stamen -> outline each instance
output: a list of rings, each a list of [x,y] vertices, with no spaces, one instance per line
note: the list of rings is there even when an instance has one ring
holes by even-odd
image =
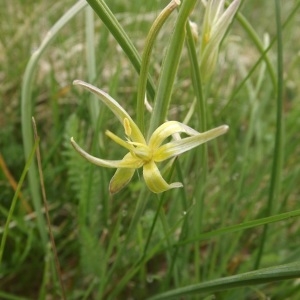
[[[132,151],[134,147],[129,143],[123,140],[116,135],[111,132],[112,131],[106,130],[105,134],[113,140],[113,141],[122,146],[130,151]]]
[[[124,118],[123,125],[125,130],[125,134],[129,137],[131,136],[132,131],[129,120],[126,118]]]

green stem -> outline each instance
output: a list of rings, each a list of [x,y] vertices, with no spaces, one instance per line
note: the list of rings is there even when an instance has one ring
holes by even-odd
[[[12,218],[13,214],[17,201],[23,182],[33,160],[34,154],[38,145],[39,141],[37,138],[30,153],[19,181],[13,198],[5,225],[3,232],[3,235],[1,240],[0,251],[0,265],[1,265],[3,254],[7,236],[9,231],[9,225]]]
[[[199,120],[200,120],[199,125],[199,130],[204,133],[207,129],[207,118],[206,105],[203,92],[201,76],[200,73],[198,57],[196,48],[190,25],[188,22],[186,27],[187,37],[186,42],[187,40],[187,46],[189,57],[191,69],[191,76],[194,90],[198,105],[196,106]]]
[[[86,41],[86,54],[87,68],[88,78],[89,82],[94,82],[96,75],[96,66],[95,45],[94,22],[94,13],[91,7],[87,7],[85,11]],[[99,102],[96,96],[90,93],[90,101],[88,101],[89,110],[93,126],[96,128],[99,112],[100,107]]]
[[[266,213],[268,216],[271,215],[274,209],[274,204],[278,196],[280,191],[281,171],[282,166],[283,146],[282,140],[283,132],[283,122],[282,118],[283,100],[283,45],[282,38],[281,15],[281,11],[280,0],[275,0],[276,21],[277,33],[277,82],[278,82],[277,86],[276,109],[277,109],[276,116],[276,124],[275,141],[273,158],[273,162],[271,174],[271,179],[267,206]],[[255,264],[255,269],[259,268],[260,263],[266,241],[267,237],[268,226],[265,225],[262,233],[260,246]]]
[[[141,60],[139,54],[128,36],[119,22],[106,4],[104,0],[86,0],[103,22],[113,36],[126,54],[132,64],[138,73],[140,72]],[[148,93],[153,100],[155,93],[154,85],[152,79],[148,77],[147,85],[147,89]]]
[[[162,67],[157,91],[155,99],[154,107],[151,118],[149,127],[148,136],[150,136],[155,129],[162,123],[164,122],[167,117],[167,115],[176,74],[178,68],[179,62],[185,39],[185,27],[189,16],[197,1],[198,0],[184,0],[180,8],[178,16],[176,22],[174,31],[172,35]]]
[[[151,54],[154,44],[154,42],[160,30],[165,22],[172,12],[179,4],[179,2],[172,0],[163,10],[159,15],[154,22],[151,27],[145,43],[145,47],[142,56],[139,80],[138,84],[137,99],[137,124],[143,134],[144,134],[144,105],[144,101],[146,93],[147,80],[147,76],[149,69],[150,58]]]
[[[207,129],[207,116],[206,105],[204,97],[198,58],[195,45],[194,40],[191,29],[189,24],[187,23],[186,29],[187,35],[187,45],[190,62],[191,70],[191,76],[197,102],[197,106],[196,106],[199,122],[200,131],[205,132]],[[199,168],[202,170],[199,182],[199,186],[196,191],[196,195],[195,197],[197,200],[195,205],[194,222],[194,230],[193,232],[197,233],[201,230],[204,211],[204,207],[205,189],[208,169],[207,164],[207,144],[205,144],[200,148],[199,157],[200,155]],[[194,265],[199,267],[200,263],[200,259],[198,251],[194,251]],[[198,281],[200,278],[200,274],[199,272],[200,268],[195,268],[195,277]],[[199,243],[197,241],[195,247],[196,250],[199,246]]]

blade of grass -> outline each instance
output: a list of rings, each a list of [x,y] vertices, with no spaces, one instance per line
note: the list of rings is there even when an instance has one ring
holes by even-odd
[[[271,215],[273,211],[280,191],[281,173],[282,166],[283,148],[283,122],[282,118],[283,102],[283,44],[282,39],[281,16],[281,5],[279,0],[275,0],[276,23],[277,35],[277,79],[276,116],[276,126],[275,139],[273,159],[273,164],[271,172],[271,180],[269,190],[268,201],[266,211],[266,215]],[[260,244],[258,254],[255,263],[254,268],[256,269],[259,267],[267,237],[268,225],[267,227],[267,223],[264,227],[263,232],[261,236]]]
[[[137,72],[140,73],[141,58],[131,40],[126,33],[121,25],[116,18],[107,5],[104,0],[86,0],[103,22],[113,36],[126,54],[129,59]],[[155,92],[154,85],[152,79],[148,76],[147,90],[151,98],[154,99]]]
[[[145,133],[144,114],[144,108],[145,106],[144,101],[146,93],[147,80],[147,76],[149,68],[150,59],[155,40],[160,30],[167,19],[173,11],[180,3],[179,1],[172,0],[162,11],[156,19],[152,25],[146,39],[145,45],[142,56],[140,73],[138,85],[137,96],[137,106],[136,110],[137,116],[137,124],[143,134]]]
[[[1,153],[0,154],[0,167],[2,170],[4,175],[7,179],[14,191],[16,191],[17,187],[17,183],[14,178],[7,166],[3,157]],[[26,211],[26,213],[31,213],[32,211],[32,209],[29,204],[27,200],[28,199],[25,199],[21,191],[20,191],[19,195],[24,211]]]
[[[21,98],[21,117],[22,133],[25,157],[29,156],[33,142],[33,136],[31,124],[32,109],[33,105],[32,96],[32,88],[34,84],[34,76],[38,66],[38,62],[49,46],[59,33],[64,26],[78,13],[86,6],[86,2],[84,0],[80,0],[65,13],[55,24],[49,31],[47,35],[37,50],[32,55],[26,67],[26,68],[22,85]],[[40,213],[41,211],[41,202],[37,172],[35,163],[33,162],[32,166],[29,170],[29,185],[35,210],[37,213],[37,219],[38,229],[45,248],[47,242],[47,233],[44,219]]]
[[[187,40],[187,46],[189,57],[191,69],[191,76],[196,98],[196,108],[199,120],[199,131],[205,132],[207,129],[207,113],[202,84],[198,59],[197,52],[191,28],[189,23],[186,24]],[[198,165],[197,169],[201,169],[201,175],[199,179],[199,183],[198,187],[196,191],[195,199],[197,199],[195,206],[194,221],[194,232],[196,233],[202,230],[202,224],[205,206],[204,207],[205,195],[205,188],[207,180],[208,169],[207,152],[207,144],[205,144],[200,148],[199,155]],[[200,264],[200,256],[198,251],[194,251],[194,265],[199,266]],[[200,277],[199,268],[195,268],[195,278],[199,279]],[[196,241],[195,248],[196,250],[199,245],[198,245]]]
[[[94,82],[96,75],[96,66],[95,45],[94,22],[94,13],[91,7],[86,7],[85,12],[85,23],[86,29],[85,27],[86,35],[86,54],[87,68],[88,78],[89,82]],[[99,112],[100,107],[97,98],[93,93],[89,95],[90,100],[88,102],[89,110],[92,121],[94,128],[96,128]]]
[[[16,189],[9,211],[7,219],[5,225],[1,241],[0,250],[0,266],[2,261],[4,250],[5,245],[9,229],[9,225],[11,221],[13,214],[22,185],[25,179],[25,177],[31,165],[35,151],[36,151],[38,144],[39,140],[36,140],[30,152],[27,160]]]
[[[191,71],[191,77],[195,94],[197,101],[197,105],[196,107],[198,115],[199,121],[199,131],[204,133],[207,129],[207,118],[206,105],[204,97],[202,82],[200,72],[197,51],[195,44],[194,39],[191,28],[190,23],[186,23],[186,29],[187,35],[186,42],[189,56]]]
[[[37,128],[36,125],[35,120],[32,116],[32,121],[34,132],[34,139],[37,143],[36,154],[38,167],[38,171],[40,180],[42,195],[43,202],[45,210],[46,219],[48,227],[51,244],[54,258],[57,275],[58,276],[61,290],[61,296],[63,300],[65,300],[66,296],[64,286],[62,279],[62,275],[60,263],[58,257],[55,241],[51,226],[51,222],[49,214],[49,208],[45,189],[43,172],[42,170],[41,157],[39,145],[39,141],[40,139],[37,132]]]
[[[185,0],[181,4],[175,26],[163,63],[160,76],[152,114],[151,118],[148,133],[149,137],[157,127],[164,122],[167,117],[168,108],[171,100],[171,96],[179,62],[185,39],[185,27],[189,16],[197,1],[195,0]]]
[[[212,231],[204,233],[196,237],[189,239],[185,241],[179,242],[179,245],[184,245],[195,242],[197,240],[201,241],[204,240],[210,239],[214,237],[228,233],[232,233],[260,226],[277,222],[295,217],[300,216],[300,210],[295,210],[290,212],[274,215],[269,217],[257,219],[258,220],[253,220],[238,224],[225,227]]]
[[[245,273],[227,277],[209,281],[176,289],[148,298],[150,300],[156,300],[177,298],[184,296],[195,294],[211,293],[236,288],[250,286],[255,285],[259,285],[276,281],[287,280],[287,279],[298,278],[300,275],[300,262],[294,262],[289,264],[281,265],[274,267],[266,268],[255,271]]]
[[[2,291],[0,291],[0,295],[1,299],[10,300],[30,300],[30,298],[28,298],[12,295]]]

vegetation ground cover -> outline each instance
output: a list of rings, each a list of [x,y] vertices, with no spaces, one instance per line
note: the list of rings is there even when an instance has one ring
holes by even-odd
[[[32,112],[37,124],[45,189],[49,205],[49,212],[67,299],[145,299],[152,296],[162,300],[172,296],[163,293],[177,291],[189,299],[201,299],[214,294],[217,299],[299,299],[299,217],[299,129],[300,124],[299,87],[299,1],[286,1],[280,5],[280,31],[276,24],[276,1],[242,1],[239,12],[222,42],[216,68],[210,81],[203,86],[207,129],[226,124],[231,128],[227,134],[187,153],[161,168],[169,182],[181,181],[185,187],[156,195],[146,190],[141,172],[136,172],[130,184],[117,195],[109,195],[108,186],[114,170],[96,167],[84,160],[75,152],[70,143],[71,135],[87,150],[97,156],[112,159],[120,158],[126,153],[105,136],[106,128],[123,137],[125,131],[110,111],[99,103],[99,116],[95,119],[89,105],[96,99],[82,89],[72,86],[73,79],[85,80],[106,91],[135,119],[138,75],[132,63],[105,23],[90,9],[84,8],[62,28],[38,61],[34,71],[34,81],[30,89]],[[39,48],[51,27],[74,5],[74,1],[4,1],[0,2],[0,167],[0,239],[7,233],[1,265],[0,299],[56,299],[62,295],[48,234],[44,208],[37,212],[25,165],[29,163],[24,148],[21,98],[26,67],[35,50]],[[194,84],[188,43],[185,42],[172,90],[172,99],[168,112],[168,119],[183,122],[200,131],[202,124]],[[112,3],[106,3],[141,57],[148,31],[161,10],[167,5],[167,1],[118,1]],[[156,91],[168,46],[178,15],[176,11],[169,17],[156,38],[151,56],[149,71]],[[199,0],[189,18],[198,25],[199,40],[195,42],[198,56],[204,7]],[[278,86],[282,86],[282,139],[279,148],[276,142],[276,131],[278,127]],[[11,215],[12,203],[22,174],[26,175],[14,209]],[[145,111],[145,128],[149,125],[151,113]],[[274,150],[280,151],[277,162],[274,175]],[[270,206],[270,190],[274,176],[276,181]],[[248,272],[273,267],[253,276]],[[282,45],[283,69],[280,73],[280,49]],[[243,273],[248,273],[249,281],[244,281]],[[148,90],[149,103],[154,103]],[[211,290],[204,285],[211,281]],[[5,230],[8,217],[12,219]]]

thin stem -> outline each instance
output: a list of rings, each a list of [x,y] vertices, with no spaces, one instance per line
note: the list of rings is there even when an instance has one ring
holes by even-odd
[[[16,192],[17,188],[18,185],[6,164],[4,159],[1,153],[0,154],[0,169],[2,170],[3,174],[4,175],[15,192]],[[29,214],[32,212],[32,209],[27,200],[23,195],[21,191],[20,190],[19,197],[21,201],[22,207],[25,212]]]
[[[191,76],[194,89],[197,101],[197,105],[196,106],[199,122],[200,131],[205,132],[207,129],[207,114],[206,105],[204,97],[200,71],[198,58],[195,45],[194,40],[191,29],[189,23],[186,24],[187,38],[187,47],[190,61],[191,71]],[[197,189],[195,198],[197,199],[195,206],[194,221],[194,233],[201,231],[204,209],[205,189],[207,178],[208,167],[207,166],[207,144],[203,144],[200,150],[199,155],[200,157],[199,166],[202,171],[200,176],[199,185]],[[200,257],[198,251],[194,251],[194,265],[199,267],[200,263]],[[199,268],[195,267],[195,275],[196,281],[200,279]],[[199,248],[198,247],[198,242],[195,243],[195,249]]]
[[[194,90],[198,105],[196,106],[199,120],[199,127],[200,132],[205,132],[207,129],[207,118],[206,105],[204,97],[201,77],[200,73],[198,57],[196,48],[190,24],[188,22],[186,25],[187,39],[186,39],[191,69],[191,76]]]
[[[38,144],[38,140],[36,140],[29,154],[29,156],[26,163],[17,186],[10,208],[8,215],[3,232],[3,235],[1,240],[0,251],[0,265],[1,265],[3,254],[7,236],[8,235],[9,227],[13,214],[21,189],[23,183],[25,179],[25,177],[29,169],[31,164]]]
[[[281,7],[280,0],[275,0],[276,23],[277,31],[277,81],[276,114],[276,123],[275,142],[274,149],[273,162],[271,174],[271,179],[269,191],[268,201],[266,211],[266,216],[272,215],[274,209],[274,205],[280,191],[280,183],[282,163],[283,149],[282,137],[283,135],[283,122],[282,118],[283,100],[283,45],[282,38],[281,15]],[[268,226],[265,225],[262,233],[260,246],[255,264],[255,269],[259,268],[260,263],[266,241],[267,237]]]
[[[62,274],[60,264],[58,257],[57,250],[54,237],[51,226],[51,222],[49,214],[49,208],[45,190],[44,179],[41,162],[41,157],[39,145],[39,141],[40,139],[37,132],[37,128],[36,125],[35,120],[32,116],[32,121],[34,132],[34,139],[37,145],[36,152],[36,156],[38,165],[38,169],[41,187],[42,195],[45,211],[46,219],[48,227],[51,244],[55,262],[55,265],[60,284],[62,296],[62,299],[66,300],[66,296],[64,286],[62,279]]]
[[[86,42],[86,54],[87,68],[88,78],[89,82],[94,82],[96,75],[96,65],[95,44],[94,21],[94,12],[91,7],[87,6],[85,10]],[[96,128],[99,112],[100,107],[99,102],[96,96],[90,93],[90,101],[88,101],[89,109],[90,114],[93,126]]]
[[[33,145],[33,137],[31,123],[32,110],[33,104],[32,93],[32,89],[34,82],[34,76],[40,59],[52,42],[57,36],[63,27],[85,7],[87,3],[83,0],[80,0],[65,13],[48,32],[38,49],[32,55],[26,67],[22,86],[21,103],[21,115],[22,133],[25,157],[28,157]],[[35,163],[33,163],[28,173],[30,190],[31,192],[34,208],[37,213],[37,224],[44,247],[47,245],[47,235],[45,223],[41,213],[41,201],[39,191],[38,177]]]
[[[131,40],[126,33],[121,25],[118,21],[115,16],[110,10],[104,0],[86,0],[103,22],[110,32],[114,37],[129,59],[135,69],[139,73],[140,71],[141,59],[138,52],[134,46]],[[148,76],[147,86],[147,90],[149,95],[153,100],[155,94],[154,85],[152,79]]]
[[[143,51],[139,78],[137,94],[137,111],[136,109],[137,117],[137,124],[143,134],[144,134],[144,126],[145,128],[144,119],[144,101],[146,93],[147,80],[147,76],[149,69],[150,58],[154,44],[154,42],[160,30],[167,19],[173,11],[180,3],[178,0],[172,0],[162,11],[156,19],[152,25],[146,39],[144,51]]]
[[[164,122],[167,117],[168,108],[171,100],[171,96],[182,50],[185,39],[185,27],[189,16],[197,1],[198,0],[184,0],[180,8],[178,16],[176,22],[174,31],[172,35],[162,67],[161,73],[160,77],[153,110],[151,118],[150,123],[148,134],[149,137],[157,127]]]

